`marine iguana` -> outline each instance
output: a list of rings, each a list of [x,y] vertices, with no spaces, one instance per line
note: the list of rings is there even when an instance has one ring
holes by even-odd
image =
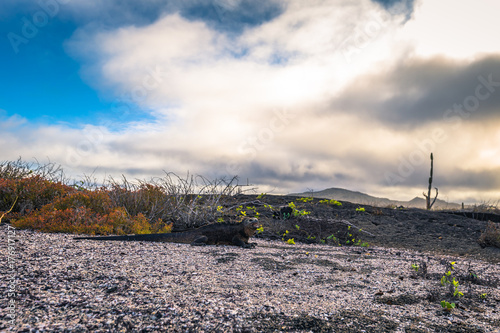
[[[75,237],[74,240],[123,241],[140,241],[163,242],[184,243],[194,245],[214,245],[219,244],[240,246],[243,248],[252,248],[256,246],[256,243],[248,243],[249,239],[260,226],[256,218],[249,218],[240,223],[217,223],[204,226],[190,231],[169,233],[147,234],[116,236],[84,237]]]

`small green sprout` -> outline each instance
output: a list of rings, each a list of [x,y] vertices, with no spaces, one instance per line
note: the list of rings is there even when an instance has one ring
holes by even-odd
[[[298,216],[303,216],[308,215],[311,213],[305,210],[301,210],[299,211],[296,206],[293,202],[291,202],[287,205],[293,210],[293,216],[297,217]],[[286,217],[289,218],[290,216]]]
[[[365,212],[365,208],[363,207],[359,207],[355,209],[357,210],[355,211],[360,212]]]
[[[460,298],[460,297],[464,296],[464,294],[458,290],[459,284],[459,282],[454,278],[456,277],[452,277],[452,270],[455,270],[454,266],[457,262],[450,262],[450,268],[452,269],[447,271],[442,277],[440,281],[442,286],[450,285],[450,292],[452,292],[454,297]]]
[[[456,307],[455,303],[450,303],[446,301],[441,301],[441,305],[444,310],[450,312]]]
[[[263,226],[260,226],[260,227],[256,229],[257,233],[259,233],[259,234],[263,232],[264,230]]]
[[[288,239],[286,243],[291,245],[295,245],[294,238],[290,238],[292,239]]]
[[[325,200],[320,200],[319,203],[321,204],[325,204],[339,206],[343,206],[341,205],[343,204],[338,201],[333,199],[329,200],[327,199],[323,199]]]
[[[480,299],[484,299],[483,300],[487,298],[487,293],[484,293],[480,295]]]
[[[298,230],[300,230],[300,226],[299,225],[295,225],[295,228]]]
[[[440,279],[442,280],[440,281],[442,286],[445,286],[448,282],[448,278],[447,280],[446,276],[444,276]]]
[[[419,265],[417,264],[411,264],[411,266],[415,271],[416,272],[418,273],[419,267]]]

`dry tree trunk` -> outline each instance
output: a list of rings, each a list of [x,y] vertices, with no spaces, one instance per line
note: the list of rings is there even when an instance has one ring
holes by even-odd
[[[429,181],[428,192],[426,195],[425,192],[423,194],[426,199],[426,209],[429,210],[431,209],[435,202],[437,198],[438,194],[438,188],[436,187],[435,186],[436,194],[431,204],[431,199],[431,193],[433,177],[433,153],[431,153],[430,157],[431,161],[431,165]]]

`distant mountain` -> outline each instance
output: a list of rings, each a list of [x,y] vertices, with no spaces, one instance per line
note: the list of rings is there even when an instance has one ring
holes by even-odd
[[[392,206],[401,206],[415,208],[426,208],[426,201],[424,198],[416,197],[409,201],[401,201],[384,198],[375,197],[361,192],[347,190],[340,188],[330,188],[320,191],[312,192],[313,197],[318,198],[334,199],[336,200],[381,207]],[[454,203],[449,203],[439,199],[438,198],[433,206],[433,209],[460,209],[462,205]],[[307,197],[311,196],[311,192],[305,192],[303,193],[291,193],[290,196],[294,196]]]

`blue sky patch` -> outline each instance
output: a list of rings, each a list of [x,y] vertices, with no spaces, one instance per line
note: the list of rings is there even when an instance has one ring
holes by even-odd
[[[241,33],[245,28],[257,26],[269,21],[283,13],[284,8],[279,2],[273,1],[261,1],[243,0],[235,5],[231,5],[228,1],[218,0],[215,1],[203,2],[181,9],[181,15],[189,19],[196,20],[201,20],[206,22],[216,30],[228,33]]]

